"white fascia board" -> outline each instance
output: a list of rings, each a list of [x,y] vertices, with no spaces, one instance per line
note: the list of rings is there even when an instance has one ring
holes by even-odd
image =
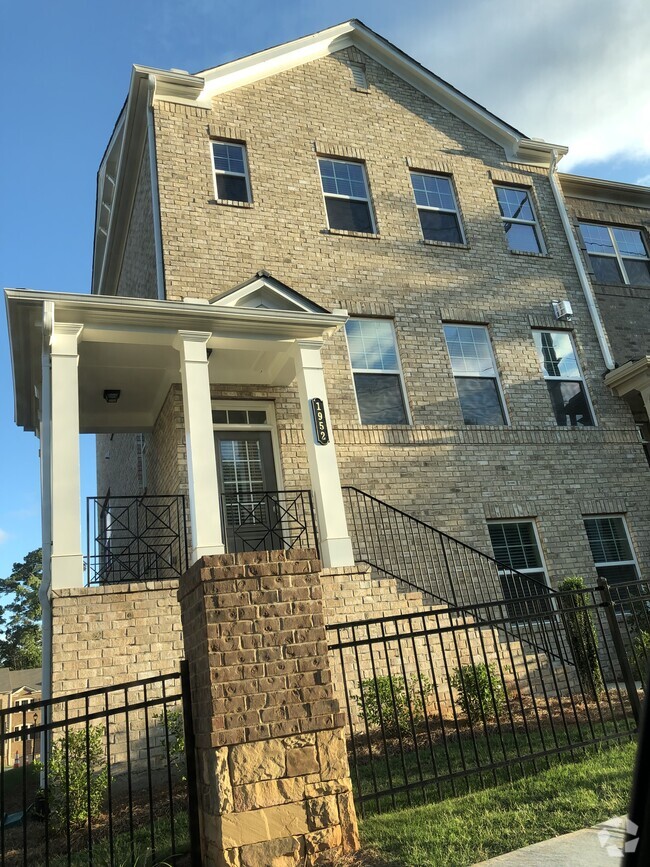
[[[353,45],[490,139],[503,147],[509,160],[549,166],[554,151],[561,157],[569,150],[564,146],[528,139],[518,134],[516,130],[464,95],[357,21],[350,21],[337,26],[203,72],[205,84],[201,102],[210,101],[213,97],[328,55],[347,47]]]
[[[637,207],[650,208],[650,187],[639,185],[563,173],[557,173],[565,196],[632,206]]]
[[[635,361],[631,361],[624,364],[607,374],[604,380],[607,386],[613,390],[616,395],[621,397],[632,391],[650,387],[650,356],[645,356]]]

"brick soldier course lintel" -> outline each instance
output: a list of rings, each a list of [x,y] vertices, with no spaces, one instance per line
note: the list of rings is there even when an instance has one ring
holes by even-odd
[[[344,722],[332,685],[322,607],[321,566],[315,550],[242,553],[207,556],[195,563],[181,579],[179,593],[186,656],[189,666],[197,754],[202,851],[205,864],[251,867],[273,864],[317,865],[332,853],[353,852],[359,844],[343,728]]]

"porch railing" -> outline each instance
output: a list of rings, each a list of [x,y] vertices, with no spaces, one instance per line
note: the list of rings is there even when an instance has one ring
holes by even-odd
[[[188,549],[185,498],[181,495],[148,495],[144,496],[89,497],[87,501],[87,545],[86,578],[88,584],[99,584],[179,578],[188,569]]]
[[[285,491],[270,491],[227,493],[222,495],[222,517],[227,550],[232,553],[261,550],[283,550],[297,548],[318,548],[318,539],[311,490],[289,490]]]

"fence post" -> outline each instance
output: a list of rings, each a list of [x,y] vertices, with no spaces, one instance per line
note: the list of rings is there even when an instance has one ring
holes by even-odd
[[[201,855],[197,772],[196,763],[196,748],[192,712],[189,666],[187,660],[183,659],[180,663],[185,750],[187,778],[188,804],[188,822],[190,838],[191,863],[193,867],[201,867],[202,859]]]
[[[614,608],[609,586],[605,578],[599,577],[597,583],[598,589],[600,593],[616,655],[622,673],[635,722],[638,728],[641,716],[641,705],[635,681],[630,665],[629,660],[621,632],[616,619],[616,612]]]

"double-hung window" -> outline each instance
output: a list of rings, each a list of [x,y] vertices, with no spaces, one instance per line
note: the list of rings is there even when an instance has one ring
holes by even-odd
[[[487,522],[495,559],[498,561],[498,573],[509,616],[516,618],[544,613],[550,606],[549,583],[533,521],[507,521],[503,522]]]
[[[375,224],[371,206],[365,169],[362,163],[320,158],[318,162],[328,221],[329,229],[351,231],[372,234],[376,232]]]
[[[585,529],[598,575],[612,584],[636,581],[639,577],[638,569],[625,521],[622,516],[609,515],[607,516],[589,516],[584,518]]]
[[[245,145],[228,141],[213,141],[212,146],[216,193],[217,200],[248,203],[252,201]]]
[[[509,249],[516,252],[523,252],[540,253],[545,252],[539,227],[528,189],[506,186],[496,186],[495,190]]]
[[[539,359],[547,386],[558,426],[594,426],[594,419],[572,337],[567,331],[534,331],[533,335]]]
[[[438,241],[459,244],[464,242],[459,216],[457,204],[452,185],[451,178],[440,175],[411,172],[411,179],[423,235],[425,240]]]
[[[487,329],[483,326],[450,324],[443,327],[464,421],[468,425],[504,425],[508,423],[494,358]]]
[[[650,285],[650,258],[643,234],[640,230],[613,226],[581,222],[579,226],[596,280],[604,283],[621,284]]]
[[[404,393],[404,389],[394,329],[391,320],[358,318],[347,320],[346,332],[360,417],[362,424],[409,424]]]

